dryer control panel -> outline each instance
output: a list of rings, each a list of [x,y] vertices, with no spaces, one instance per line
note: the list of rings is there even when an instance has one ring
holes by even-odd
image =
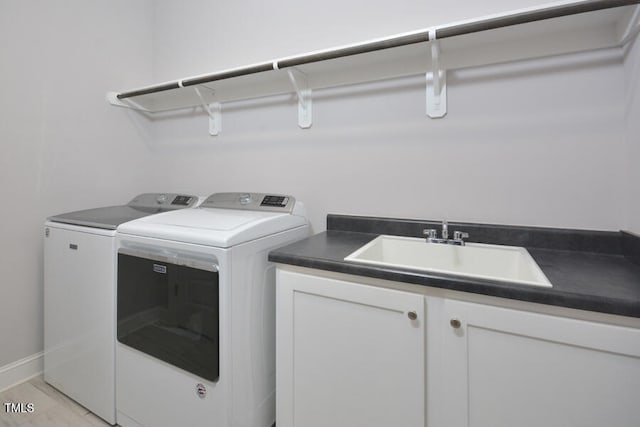
[[[287,195],[258,193],[216,193],[211,195],[202,203],[201,208],[245,209],[247,210],[268,211],[286,213],[292,213],[295,203],[295,198]]]

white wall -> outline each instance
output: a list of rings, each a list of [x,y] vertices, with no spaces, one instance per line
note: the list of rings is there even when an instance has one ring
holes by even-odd
[[[151,73],[152,29],[151,1],[111,0],[107,1],[66,0],[64,4],[42,0],[0,0],[0,81],[4,82],[0,101],[0,145],[0,182],[3,205],[0,214],[2,249],[0,256],[0,367],[41,351],[43,347],[43,302],[42,257],[43,224],[47,216],[77,209],[122,203],[138,192],[149,189],[152,183],[145,166],[149,155],[144,121],[132,121],[128,114],[110,107],[104,100],[105,92],[116,88],[140,85],[143,78]]]
[[[625,60],[624,66],[625,72],[625,97],[626,115],[626,153],[625,157],[627,164],[626,192],[625,196],[627,217],[625,226],[627,230],[640,234],[640,119],[640,42],[636,39]]]
[[[424,115],[424,87],[420,77],[315,92],[314,97],[314,124],[310,130],[297,129],[295,100],[288,96],[223,105],[222,134],[216,138],[207,135],[207,119],[200,114],[183,114],[154,122],[153,162],[163,166],[157,181],[174,190],[192,189],[205,195],[216,191],[243,190],[291,193],[307,203],[315,231],[324,230],[325,217],[328,212],[402,217],[425,218],[609,230],[619,230],[624,223],[623,196],[624,157],[623,70],[621,61],[601,52],[451,72],[449,80],[449,113],[443,120],[431,120]],[[436,1],[370,2],[346,2],[331,0],[309,6],[292,0],[275,2],[251,1],[245,2],[198,0],[187,8],[170,1],[156,2],[155,77],[162,81],[417,29],[455,20],[528,6],[541,1],[516,1],[456,2],[455,8]]]
[[[118,204],[143,191],[186,191],[207,194],[217,191],[247,190],[292,193],[307,203],[315,231],[323,230],[327,212],[601,229],[629,228],[640,233],[640,200],[637,196],[639,173],[633,161],[640,153],[638,121],[638,46],[623,65],[600,53],[453,72],[449,78],[449,115],[441,121],[424,117],[423,83],[419,77],[316,92],[314,100],[314,125],[309,131],[297,128],[295,99],[286,96],[224,106],[222,135],[209,138],[206,117],[196,113],[150,122],[139,114],[105,104],[105,91],[119,90],[421,28],[440,23],[537,4],[539,0],[458,1],[451,7],[436,1],[328,1],[312,4],[293,1],[169,0],[68,0],[63,4],[41,0],[0,0],[0,80],[5,82],[0,100],[0,183],[4,200],[10,202],[0,210],[1,230],[0,367],[42,350],[42,224],[48,215],[101,205]]]

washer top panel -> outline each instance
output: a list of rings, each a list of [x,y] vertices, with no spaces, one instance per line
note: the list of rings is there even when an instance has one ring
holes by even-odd
[[[251,193],[220,193],[210,196],[199,208],[168,212],[143,218],[124,224],[118,228],[118,232],[124,240],[129,235],[146,237],[225,248],[291,229],[307,225],[307,220],[304,215],[293,214],[295,204],[297,204],[296,211],[303,212],[302,204],[289,196],[279,196]],[[248,194],[251,201],[243,203],[238,196]],[[279,206],[264,206],[265,200],[270,204],[278,204]],[[212,207],[221,204],[226,207]],[[240,206],[234,209],[229,206]]]
[[[198,196],[164,193],[144,193],[133,198],[127,205],[121,206],[111,206],[77,211],[56,215],[48,218],[49,221],[102,229],[114,230],[120,225],[126,222],[143,217],[163,212],[191,207],[197,204],[198,200]]]

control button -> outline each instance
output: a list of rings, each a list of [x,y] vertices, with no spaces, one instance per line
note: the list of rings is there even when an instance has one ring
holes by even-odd
[[[251,196],[249,193],[245,193],[245,194],[240,195],[239,202],[243,205],[249,204],[251,201]]]
[[[289,198],[285,196],[266,195],[263,199],[261,203],[261,206],[279,207],[284,207],[288,204]]]
[[[167,197],[166,194],[162,194],[157,196],[156,201],[158,204],[162,204],[166,201]]]
[[[192,197],[189,196],[179,195],[175,197],[171,203],[172,205],[187,206],[191,203]]]

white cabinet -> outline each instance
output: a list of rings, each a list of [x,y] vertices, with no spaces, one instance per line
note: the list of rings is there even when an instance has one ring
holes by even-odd
[[[406,427],[425,427],[425,319],[424,296],[417,294],[363,285],[277,269],[277,427],[352,427],[356,426],[379,427],[399,426]]]
[[[640,423],[640,408],[638,394],[640,387],[640,330],[632,328],[446,299],[429,299],[429,308],[439,311],[440,323],[428,325],[442,341],[440,352],[441,367],[436,387],[442,391],[437,398],[440,425],[448,427],[575,426],[585,427],[594,426],[637,427]]]
[[[638,427],[640,423],[640,319],[572,311],[523,302],[379,281],[374,285],[352,283],[352,277],[315,271],[278,269],[277,298],[277,427],[363,426],[442,427]],[[402,291],[380,287],[386,284],[406,289]],[[413,312],[417,320],[410,320],[408,315]]]

